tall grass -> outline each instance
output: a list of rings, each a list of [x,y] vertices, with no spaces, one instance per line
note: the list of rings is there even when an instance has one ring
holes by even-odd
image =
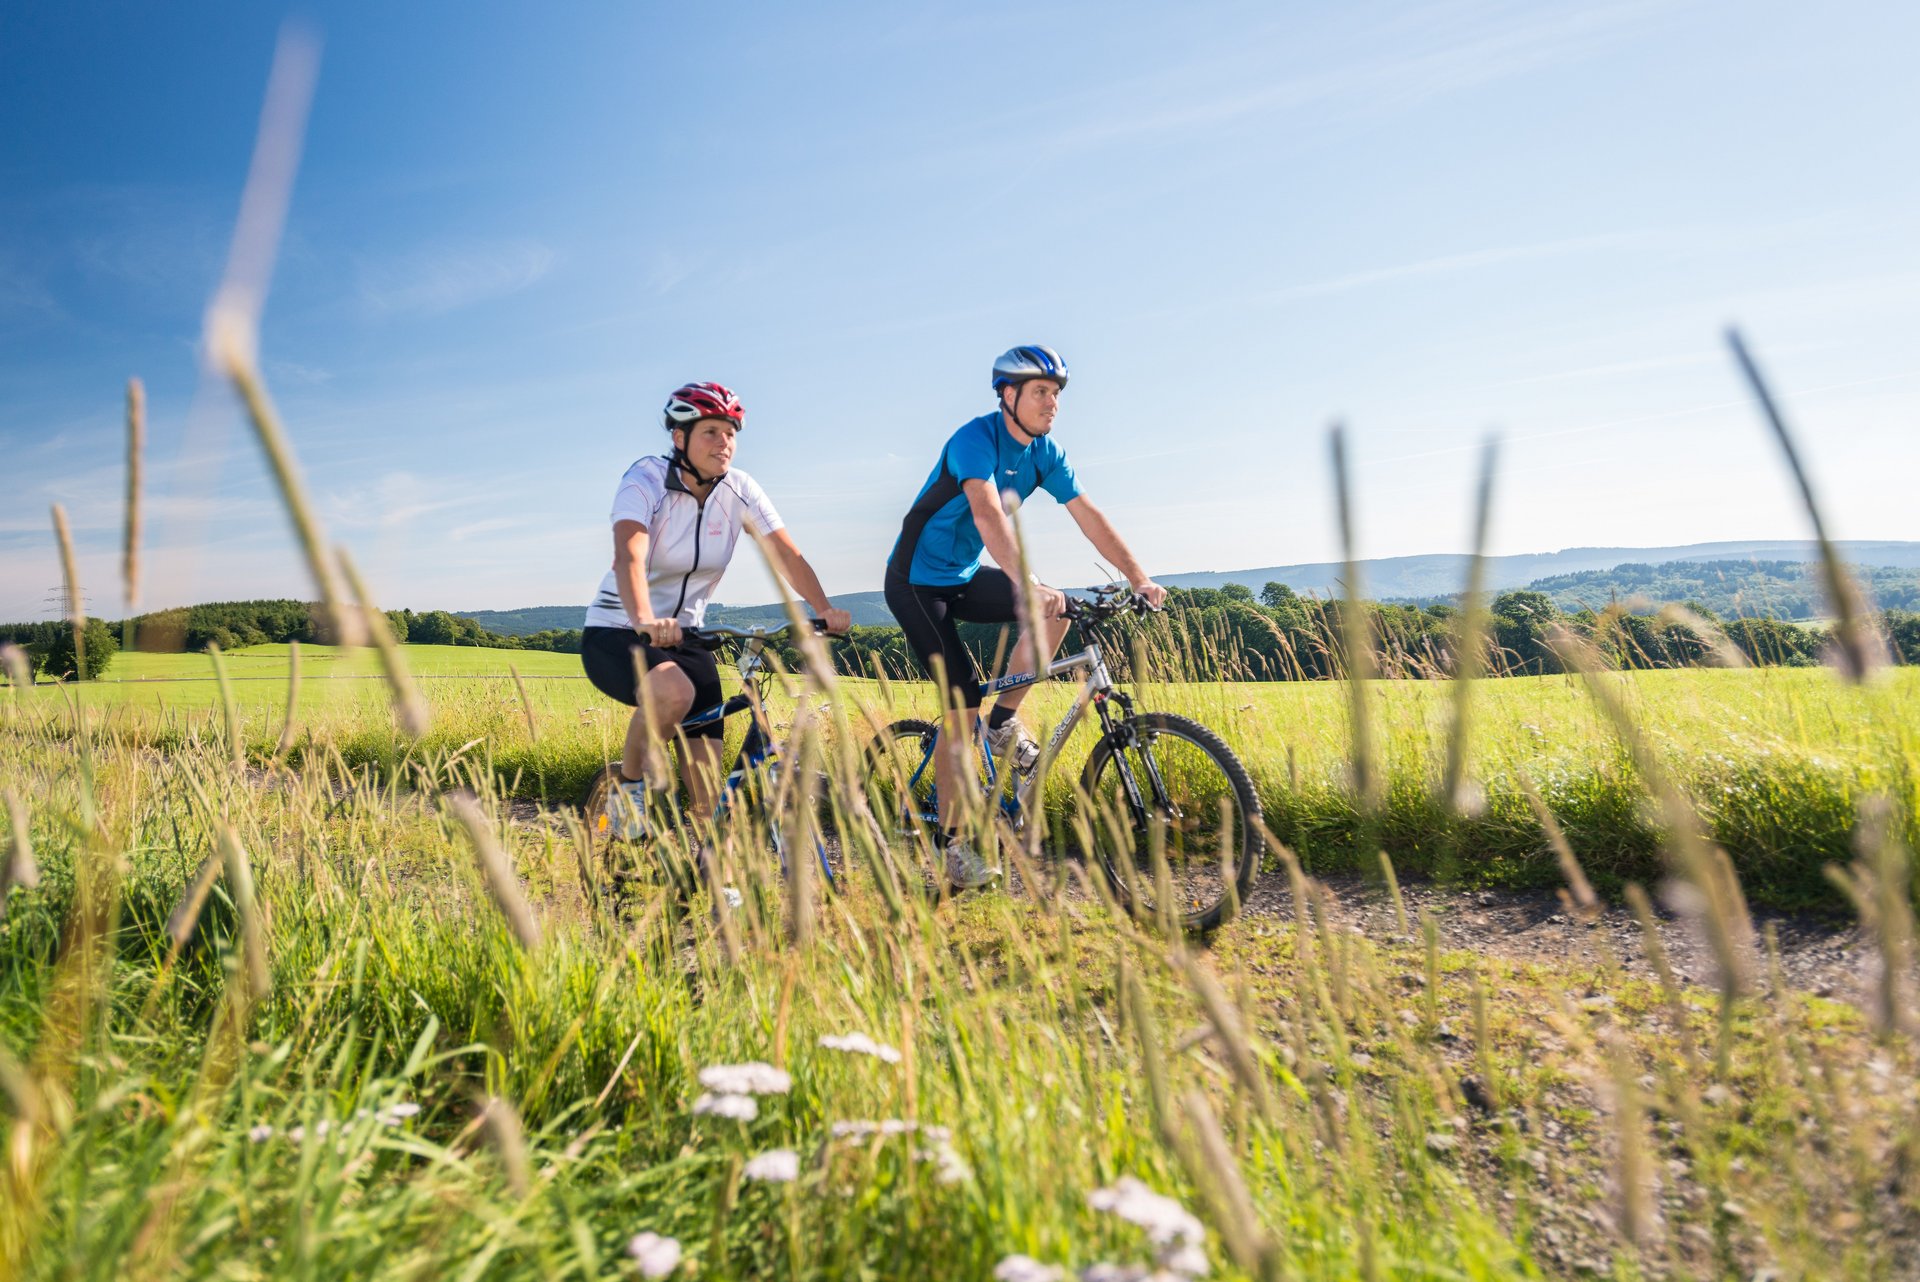
[[[1782,990],[1743,1000],[1715,1098],[1658,1133],[1650,1119],[1679,1117],[1665,1067],[1708,1015],[1625,982],[1606,988],[1618,1005],[1566,1005],[1549,1028],[1538,1016],[1601,976],[1596,963],[1562,975],[1344,935],[1322,911],[1232,926],[1203,954],[1090,900],[891,900],[861,863],[797,944],[778,873],[749,832],[725,856],[747,896],[731,961],[704,907],[650,894],[615,912],[582,877],[566,815],[513,823],[485,765],[445,756],[419,767],[475,789],[452,809],[317,752],[268,778],[232,766],[215,735],[157,756],[93,719],[92,780],[69,769],[76,744],[55,721],[8,726],[6,760],[40,802],[29,819],[45,882],[14,891],[0,946],[0,1030],[14,1062],[44,1066],[27,1095],[61,1104],[16,1111],[0,1238],[13,1269],[34,1277],[142,1273],[603,1276],[621,1273],[625,1243],[643,1230],[676,1237],[694,1265],[717,1276],[985,1276],[1007,1254],[1067,1265],[1155,1259],[1148,1238],[1085,1201],[1129,1173],[1186,1205],[1207,1226],[1203,1249],[1222,1276],[1527,1276],[1551,1256],[1535,1233],[1560,1203],[1659,1147],[1746,1209],[1741,1221],[1645,1193],[1612,1249],[1627,1272],[1766,1261],[1797,1273],[1838,1257],[1859,1276],[1895,1275],[1872,1238],[1832,1233],[1838,1207],[1900,1215],[1875,1161],[1915,1136],[1912,1094],[1885,1086],[1913,1067],[1905,1041],[1881,1049],[1893,1078],[1778,1052],[1777,1039],[1865,1037],[1865,1019]],[[87,867],[124,863],[91,1017],[62,1018]],[[750,1060],[784,1067],[793,1080],[744,1123],[693,1111],[703,1067]],[[1528,1137],[1550,1120],[1582,1133],[1593,1165],[1568,1188],[1536,1179]],[[166,923],[214,851],[222,870],[182,947]],[[794,1184],[744,1181],[746,1160],[774,1148],[800,1155]],[[1800,1124],[1833,1079],[1851,1102],[1830,1133]],[[859,1032],[900,1053],[898,1062],[822,1047],[820,1038]],[[1456,1084],[1470,1074],[1500,1113],[1478,1114]],[[1607,1115],[1602,1087],[1654,1073]],[[1424,991],[1428,1017],[1404,1020],[1412,990]],[[897,1135],[842,1125],[892,1119]]]

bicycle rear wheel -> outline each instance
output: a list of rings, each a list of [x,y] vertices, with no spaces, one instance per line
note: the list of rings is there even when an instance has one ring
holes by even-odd
[[[1260,804],[1245,768],[1218,735],[1191,719],[1164,713],[1143,713],[1124,721],[1095,745],[1080,782],[1092,806],[1089,822],[1092,849],[1085,852],[1098,863],[1120,900],[1144,915],[1167,915],[1188,931],[1206,932],[1222,924],[1249,892],[1263,852]]]
[[[593,859],[579,868],[584,890],[595,900],[605,893],[636,892],[644,883],[686,881],[688,873],[678,860],[663,860],[651,837],[632,842],[623,838],[615,825],[609,803],[621,780],[620,762],[611,762],[593,777],[579,804]],[[651,824],[665,823],[675,808],[656,805],[648,817]]]

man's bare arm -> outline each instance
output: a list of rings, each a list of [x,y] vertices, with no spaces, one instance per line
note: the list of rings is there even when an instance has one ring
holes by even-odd
[[[1066,504],[1069,513],[1099,554],[1119,569],[1132,587],[1156,607],[1164,600],[1165,589],[1153,582],[1103,512],[1082,494]]]
[[[976,526],[987,551],[998,565],[1018,582],[1021,560],[1013,528],[991,483],[976,477],[961,482]],[[1054,588],[1037,585],[1039,608],[1044,617],[1057,617],[1065,607],[1065,595]]]

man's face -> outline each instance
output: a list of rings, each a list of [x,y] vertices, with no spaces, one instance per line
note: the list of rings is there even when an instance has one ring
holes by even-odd
[[[735,451],[736,425],[730,420],[722,418],[701,418],[688,429],[676,429],[674,435],[682,441],[681,447],[699,473],[709,477],[721,475],[727,471]]]
[[[1054,380],[1043,378],[1032,378],[1016,385],[1003,394],[1003,399],[1010,404],[1011,410],[1019,426],[1028,434],[1036,437],[1048,434],[1058,410],[1061,385]]]

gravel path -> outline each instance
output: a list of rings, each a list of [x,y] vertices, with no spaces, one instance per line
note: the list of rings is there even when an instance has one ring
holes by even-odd
[[[1591,965],[1608,952],[1633,974],[1652,977],[1642,929],[1624,903],[1612,902],[1590,926],[1569,915],[1556,892],[1541,890],[1467,890],[1430,883],[1401,883],[1402,898],[1416,933],[1421,912],[1430,912],[1436,920],[1443,948],[1479,951],[1511,961]],[[1790,988],[1860,1004],[1872,978],[1873,948],[1854,923],[1829,917],[1760,910],[1752,915],[1763,946],[1769,926],[1777,937],[1782,974]],[[1332,894],[1340,918],[1368,937],[1387,938],[1400,933],[1391,900],[1384,887],[1371,886],[1354,873],[1321,879]],[[1661,943],[1678,980],[1697,985],[1715,984],[1716,966],[1702,931],[1684,917],[1664,913],[1657,919]],[[1250,913],[1292,915],[1292,898],[1283,875],[1269,874],[1257,885],[1248,907]],[[1764,951],[1756,962],[1764,971]]]

